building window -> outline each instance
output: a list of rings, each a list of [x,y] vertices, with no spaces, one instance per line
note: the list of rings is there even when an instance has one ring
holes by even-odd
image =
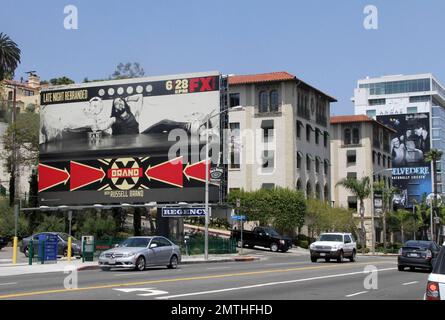
[[[308,198],[312,196],[312,187],[310,181],[307,181],[306,189],[306,193]]]
[[[380,143],[379,128],[377,126],[373,126],[373,144],[374,148],[380,149]]]
[[[372,153],[372,163],[375,164],[376,153],[374,150]]]
[[[348,150],[347,153],[347,165],[351,165],[356,163],[356,151],[354,150]]]
[[[321,130],[317,129],[315,131],[315,142],[318,146],[319,143],[319,139],[320,131]]]
[[[310,142],[311,140],[311,134],[312,128],[308,123],[306,126],[306,138],[307,142]]]
[[[317,199],[321,199],[321,188],[318,182],[315,187],[315,194]]]
[[[262,167],[265,168],[273,168],[274,166],[274,151],[272,150],[264,150],[263,153],[263,163]]]
[[[230,123],[229,128],[230,126],[230,168],[235,169],[240,168],[240,124],[238,123]]]
[[[272,90],[270,93],[270,111],[273,112],[278,112],[279,102],[278,95],[278,91],[276,90]]]
[[[382,160],[382,166],[385,167],[386,165],[386,157],[387,156],[383,155]]]
[[[347,175],[347,179],[352,179],[356,180],[357,178],[357,173],[355,172],[348,172]]]
[[[381,158],[382,156],[380,152],[379,152],[377,156],[377,164],[380,165],[381,163]]]
[[[325,160],[324,163],[324,174],[327,175],[329,174],[329,164],[328,160]]]
[[[375,109],[371,109],[373,110],[368,110],[366,111],[366,115],[371,118],[375,118],[377,114]]]
[[[379,105],[385,105],[386,103],[386,99],[369,99],[369,104],[370,106]]]
[[[262,113],[268,112],[268,95],[266,91],[261,91],[259,94],[259,112]]]
[[[357,206],[357,197],[353,196],[348,196],[348,209],[353,210],[355,210],[356,211],[358,207]]]
[[[302,122],[298,120],[297,121],[296,130],[297,138],[301,138],[301,127],[303,127],[304,126]]]
[[[391,168],[392,164],[392,160],[391,157],[388,157],[387,166],[389,168]]]
[[[263,120],[261,123],[261,127],[263,130],[263,142],[267,143],[268,142],[272,141],[272,140],[274,133],[274,120]]]
[[[353,128],[352,133],[352,143],[355,144],[359,144],[360,142],[360,133],[359,128]]]
[[[11,101],[13,100],[13,91],[9,91],[8,94],[8,100]]]
[[[351,143],[351,130],[350,128],[346,128],[344,131],[344,145],[350,145]]]
[[[325,184],[324,189],[324,198],[326,202],[329,198],[329,188],[327,184]]]
[[[383,134],[383,149],[384,151],[389,153],[390,151],[390,136],[388,132],[384,131]]]
[[[303,156],[301,152],[297,152],[297,169],[301,169],[301,164],[302,158]]]
[[[326,148],[328,145],[328,138],[329,134],[326,130],[324,133],[324,147]]]
[[[261,188],[263,189],[270,190],[275,188],[275,184],[273,183],[263,183]]]
[[[306,170],[310,171],[311,169],[311,160],[312,160],[310,155],[308,153],[306,156]]]
[[[410,103],[425,102],[429,102],[430,100],[430,96],[426,95],[424,96],[413,96],[409,97],[409,101]]]
[[[238,93],[230,93],[229,96],[229,105],[231,108],[236,106],[240,106],[240,94]]]
[[[301,179],[298,179],[297,181],[297,185],[296,186],[297,190],[302,191],[302,184]]]
[[[319,173],[320,169],[320,162],[321,162],[319,157],[317,156],[315,159],[315,169],[316,173]]]
[[[407,113],[416,113],[418,112],[418,108],[414,106],[415,107],[407,107]]]

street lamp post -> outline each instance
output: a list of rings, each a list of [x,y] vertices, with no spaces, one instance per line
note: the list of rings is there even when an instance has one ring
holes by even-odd
[[[241,106],[235,106],[230,109],[226,109],[215,114],[213,114],[214,110],[207,116],[206,123],[206,134],[205,157],[205,237],[204,254],[204,258],[207,262],[208,258],[208,236],[209,214],[209,161],[208,157],[209,151],[209,131],[210,119],[211,119],[224,113],[227,112],[242,110],[244,108]]]

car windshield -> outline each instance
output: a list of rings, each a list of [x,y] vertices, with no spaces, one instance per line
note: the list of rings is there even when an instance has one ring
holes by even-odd
[[[404,246],[405,247],[419,247],[423,249],[428,249],[430,247],[431,243],[427,241],[407,241]]]
[[[129,238],[119,244],[119,247],[147,247],[150,240],[150,238]]]
[[[264,232],[265,231],[267,235],[272,236],[279,236],[279,235],[274,229],[270,228],[264,228]]]
[[[65,233],[60,233],[59,235],[64,241],[68,241],[68,239],[69,235]],[[72,241],[77,241],[77,239],[73,237],[71,237],[72,239]]]
[[[342,235],[330,234],[322,234],[320,237],[319,241],[326,241],[339,242],[343,242],[343,237]]]

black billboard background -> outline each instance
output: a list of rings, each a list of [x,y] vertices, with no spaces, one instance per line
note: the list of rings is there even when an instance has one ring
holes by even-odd
[[[407,114],[399,114],[376,116],[378,121],[398,131],[392,135],[391,142],[392,176],[393,185],[399,189],[399,193],[394,198],[394,205],[398,207],[411,207],[414,199],[419,203],[425,194],[429,194],[432,189],[431,165],[425,159],[426,153],[430,151],[431,144],[430,117],[429,113],[411,113]]]

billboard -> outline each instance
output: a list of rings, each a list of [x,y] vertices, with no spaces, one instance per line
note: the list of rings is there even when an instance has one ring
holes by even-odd
[[[429,194],[432,189],[431,165],[425,159],[426,154],[430,151],[431,138],[430,134],[430,117],[429,113],[411,113],[407,114],[400,114],[377,116],[378,121],[398,131],[392,136],[391,143],[392,173],[392,177],[393,185],[399,189],[399,193],[394,197],[394,204],[399,207],[408,207],[412,206],[413,200],[420,202],[424,194]]]
[[[199,73],[108,81],[53,87],[41,92],[39,184],[39,205],[84,204],[107,204],[156,202],[165,203],[182,201],[191,202],[203,202],[206,162],[204,150],[207,119],[213,110],[216,114],[224,107],[220,92],[226,87],[218,71]],[[208,120],[211,137],[220,136],[225,122],[218,115]],[[220,201],[220,183],[211,182],[209,196],[210,202]],[[222,170],[216,166],[221,151],[211,149],[210,177],[213,170]]]

